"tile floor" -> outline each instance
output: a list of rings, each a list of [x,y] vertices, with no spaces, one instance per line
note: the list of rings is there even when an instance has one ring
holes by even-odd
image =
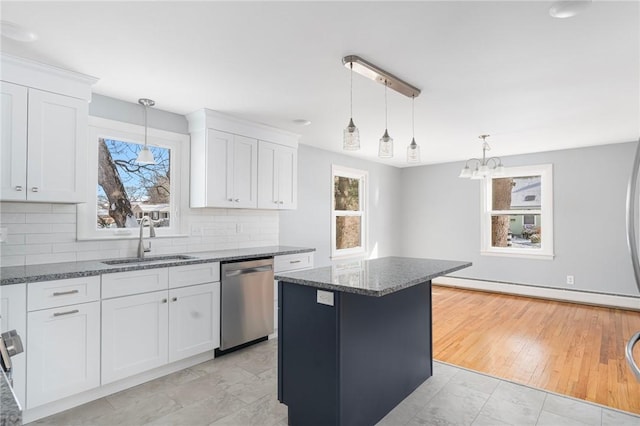
[[[277,402],[277,351],[274,339],[234,353],[218,358],[43,419],[31,424],[49,425],[186,425],[283,426],[287,424],[287,407]],[[541,425],[558,426],[569,425],[640,426],[640,417],[520,385],[439,362],[434,362],[434,375],[403,401],[380,422],[378,426],[423,425]]]

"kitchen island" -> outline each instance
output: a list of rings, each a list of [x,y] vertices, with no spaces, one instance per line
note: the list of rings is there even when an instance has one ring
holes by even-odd
[[[344,263],[299,272],[279,274],[274,277],[279,280],[278,315],[279,326],[278,345],[278,399],[288,406],[289,425],[373,425],[432,375],[431,299],[431,279],[471,266],[470,262],[396,257],[387,258]]]

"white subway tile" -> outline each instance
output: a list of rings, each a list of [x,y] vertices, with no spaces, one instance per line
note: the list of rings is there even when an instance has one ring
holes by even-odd
[[[55,243],[62,243],[71,242],[75,241],[75,233],[44,233],[40,234],[29,234],[25,235],[25,243],[28,244]]]
[[[44,234],[52,232],[52,228],[51,224],[46,224],[13,224],[7,227],[8,229],[8,233],[23,234]]]
[[[0,256],[0,266],[4,267],[13,266],[21,266],[25,265],[25,256],[6,256],[2,253]]]
[[[43,203],[14,202],[13,202],[5,202],[0,204],[0,211],[14,213],[12,212],[21,213],[46,213],[51,212],[52,206],[51,204]]]
[[[5,245],[21,245],[25,244],[25,235],[23,234],[7,234],[7,239],[2,243],[3,247]]]
[[[49,213],[47,214],[36,213],[32,214],[26,214],[26,223],[39,223],[62,224],[76,224],[76,215],[69,213]]]
[[[72,232],[75,236],[76,230],[76,224],[74,223],[60,223],[58,224],[52,224],[51,227],[51,232],[56,233],[70,233]]]
[[[97,250],[81,251],[77,253],[77,261],[97,260],[101,260],[121,257],[118,249],[114,249],[112,250]]]
[[[76,214],[76,205],[74,204],[53,204],[52,203],[51,208],[52,213],[71,213]]]
[[[42,264],[62,262],[71,262],[76,261],[76,252],[71,252],[69,253],[42,254],[28,255],[26,257],[26,264],[30,265],[33,264]]]
[[[7,213],[4,212],[0,213],[0,224],[4,225],[9,224],[16,224],[25,223],[26,221],[25,216],[27,215],[24,213]]]

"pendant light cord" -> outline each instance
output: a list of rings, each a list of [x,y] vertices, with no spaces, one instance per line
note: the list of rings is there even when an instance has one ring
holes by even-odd
[[[351,62],[350,65],[351,72],[350,73],[350,116],[352,119],[353,115],[353,62]]]
[[[415,139],[415,95],[412,95],[412,138]]]
[[[144,146],[147,147],[147,133],[148,129],[147,120],[147,112],[148,108],[145,104],[144,109],[145,127],[145,133]]]
[[[388,130],[387,116],[388,112],[387,101],[387,90],[388,84],[386,78],[385,80],[385,120],[385,130]]]

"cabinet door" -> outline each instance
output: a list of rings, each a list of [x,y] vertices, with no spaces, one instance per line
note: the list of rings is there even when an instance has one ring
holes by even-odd
[[[233,166],[233,191],[234,207],[243,208],[257,208],[257,140],[241,136],[236,135],[234,139]]]
[[[277,166],[278,200],[279,208],[284,209],[297,209],[297,149],[284,146],[279,146],[277,153]]]
[[[34,201],[67,202],[85,202],[86,148],[86,131],[88,124],[88,105],[86,101],[57,94],[29,89],[27,171],[27,199]]]
[[[0,160],[0,200],[26,200],[27,133],[27,98],[28,88],[14,84],[2,82],[0,86],[1,99]]]
[[[0,332],[4,332],[15,329],[18,334],[21,338],[25,352],[16,355],[11,358],[12,364],[12,375],[14,383],[13,389],[22,407],[25,408],[26,370],[26,358],[27,340],[26,325],[27,321],[26,317],[27,313],[26,308],[26,284],[16,284],[10,285],[2,286],[0,290]]]
[[[263,141],[259,141],[258,160],[258,208],[263,209],[278,209],[278,192],[276,176],[277,164],[277,158],[276,151],[277,145]]]
[[[220,283],[216,282],[169,290],[170,309],[169,316],[169,361],[171,362],[212,350],[219,347],[220,327]]]
[[[31,408],[97,387],[100,383],[100,302],[88,303],[38,311],[29,312],[27,338],[28,342],[27,375],[27,408]]]
[[[167,291],[156,292],[118,298],[102,301],[102,385],[166,364],[168,360],[168,295]]]
[[[206,189],[206,206],[211,207],[233,207],[233,183],[232,178],[234,139],[234,135],[210,129],[207,133],[206,172]],[[198,155],[195,151],[192,155]]]

